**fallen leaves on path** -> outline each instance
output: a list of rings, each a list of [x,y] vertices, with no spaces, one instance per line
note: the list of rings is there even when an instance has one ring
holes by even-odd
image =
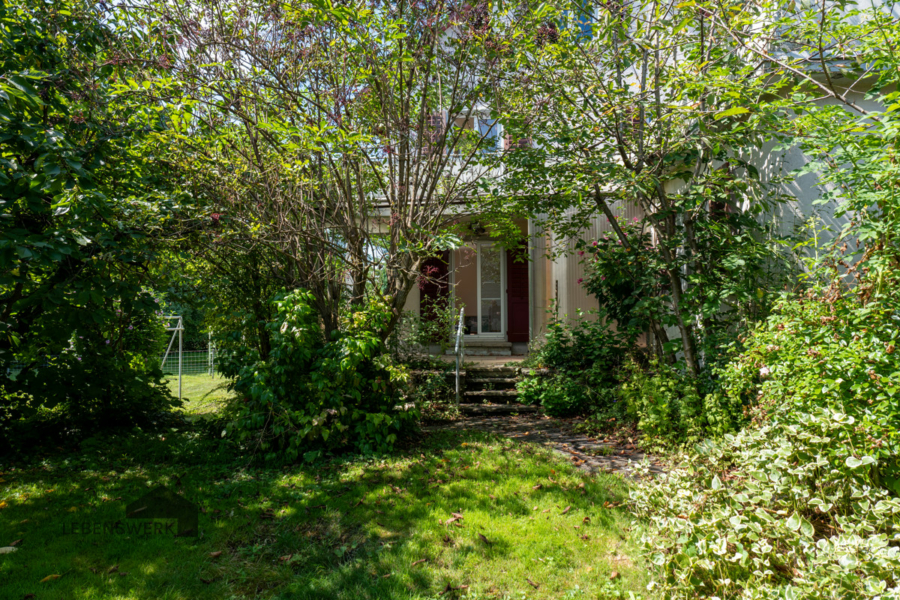
[[[526,582],[536,589],[540,588],[540,584],[534,582],[528,578],[525,578]]]
[[[55,580],[60,578],[62,576],[58,574],[51,574],[53,575],[49,575],[41,580],[40,583],[43,583]]]

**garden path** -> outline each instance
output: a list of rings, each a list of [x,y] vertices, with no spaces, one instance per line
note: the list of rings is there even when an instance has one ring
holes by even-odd
[[[658,474],[665,473],[664,465],[657,459],[642,452],[629,438],[611,437],[594,438],[577,432],[573,429],[579,421],[574,419],[557,419],[537,414],[520,414],[516,415],[478,415],[466,416],[454,421],[435,422],[423,428],[427,431],[447,430],[460,431],[473,430],[494,433],[520,441],[543,444],[568,458],[578,468],[589,473],[606,472],[616,473],[628,477],[634,477],[634,467],[646,458],[651,462],[651,472]]]

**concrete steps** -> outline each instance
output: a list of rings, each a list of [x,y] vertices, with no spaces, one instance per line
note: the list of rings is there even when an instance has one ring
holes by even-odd
[[[496,415],[526,413],[538,413],[538,407],[533,405],[511,404],[482,404],[460,403],[459,408],[462,415]]]
[[[512,412],[521,411],[524,407],[517,403],[518,393],[515,386],[520,379],[520,371],[519,367],[495,366],[487,367],[481,366],[467,369],[463,394],[464,402],[468,404],[493,407],[485,410],[490,411]],[[529,411],[537,407],[528,407],[524,409]]]
[[[547,369],[532,369],[513,366],[470,365],[467,369],[460,372],[461,395],[460,410],[463,414],[494,414],[531,413],[538,412],[539,407],[519,404],[516,384],[530,374],[542,375]],[[447,382],[455,386],[455,372],[446,370]]]
[[[467,377],[467,384],[514,384],[518,381],[518,377]]]

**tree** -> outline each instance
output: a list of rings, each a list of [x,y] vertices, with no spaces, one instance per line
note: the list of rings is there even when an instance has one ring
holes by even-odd
[[[681,350],[688,373],[699,373],[703,353],[712,351],[715,339],[737,321],[759,314],[761,278],[777,255],[759,218],[783,199],[778,193],[779,173],[760,174],[751,160],[769,141],[788,138],[783,126],[791,101],[783,97],[791,82],[748,59],[747,52],[725,33],[720,19],[746,33],[754,24],[710,3],[640,0],[630,3],[542,4],[506,33],[516,51],[510,60],[515,73],[504,87],[504,116],[514,136],[532,142],[507,156],[507,178],[491,199],[503,199],[491,209],[543,218],[548,228],[562,235],[579,236],[589,217],[598,213],[606,216],[624,253],[617,255],[628,264],[641,265],[642,285],[612,290],[598,272],[594,288],[616,305],[639,293],[630,303],[642,309],[635,322],[652,332],[658,352],[670,360]],[[612,207],[615,202],[639,206],[645,216],[629,236]],[[670,340],[665,328],[676,327],[678,338]],[[581,246],[596,256],[595,246]]]
[[[394,316],[381,335],[386,338],[394,328],[424,260],[455,244],[453,214],[476,192],[479,181],[491,173],[497,139],[485,101],[493,89],[497,52],[484,36],[489,19],[485,9],[454,1],[364,3],[237,2],[218,0],[200,4],[177,3],[135,4],[132,14],[155,22],[152,48],[163,50],[172,67],[169,77],[154,81],[155,101],[166,101],[183,125],[182,149],[188,161],[207,172],[202,192],[211,201],[220,229],[214,239],[235,249],[264,248],[278,279],[286,287],[309,290],[327,335],[338,329],[343,305],[361,306],[370,295],[387,302]]]
[[[155,110],[117,93],[116,81],[134,71],[157,68],[153,61],[123,62],[124,49],[135,40],[134,33],[122,30],[114,12],[78,0],[50,3],[27,0],[0,6],[0,203],[0,366],[3,413],[0,417],[0,435],[5,435],[8,423],[21,424],[43,409],[69,431],[114,423],[133,423],[173,403],[154,361],[162,328],[153,296],[147,291],[149,266],[160,249],[163,227],[178,196],[155,164],[153,135],[159,128]],[[38,438],[45,432],[29,425],[23,431]]]
[[[798,144],[810,159],[800,173],[815,173],[820,192],[818,203],[833,207],[836,217],[846,217],[842,231],[835,232],[830,251],[823,254],[830,268],[827,285],[840,278],[850,287],[859,286],[865,300],[892,300],[900,255],[897,232],[900,209],[896,198],[897,166],[897,110],[900,97],[896,90],[900,60],[895,51],[900,37],[900,24],[895,3],[863,4],[851,1],[798,5],[789,9],[767,2],[756,9],[768,17],[752,37],[727,22],[722,29],[741,48],[794,82],[795,117],[790,124]]]
[[[100,323],[114,318],[113,300],[125,311],[155,311],[153,298],[144,291],[146,268],[157,249],[152,240],[163,225],[172,198],[154,167],[147,134],[153,130],[155,113],[115,93],[116,81],[125,71],[118,56],[128,38],[120,36],[114,15],[80,1],[57,4],[27,2],[0,7],[2,75],[0,79],[0,120],[4,134],[0,143],[0,295],[0,365],[14,359],[36,360],[68,346],[73,332],[85,319]]]

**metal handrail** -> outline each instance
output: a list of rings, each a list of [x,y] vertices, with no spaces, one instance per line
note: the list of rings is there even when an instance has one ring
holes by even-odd
[[[461,357],[464,350],[463,324],[464,320],[464,306],[460,311],[459,321],[457,331],[455,347],[456,363],[456,404],[459,405],[460,401],[460,377]]]

